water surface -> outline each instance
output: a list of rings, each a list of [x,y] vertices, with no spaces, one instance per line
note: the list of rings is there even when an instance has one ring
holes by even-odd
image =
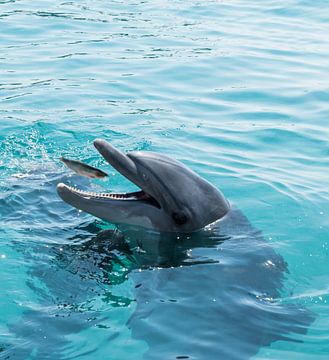
[[[226,354],[227,359],[327,359],[329,351],[328,260],[328,199],[329,132],[328,127],[329,10],[327,1],[245,1],[241,0],[169,1],[23,1],[0,1],[0,269],[1,273],[0,308],[0,359],[129,359],[156,358],[154,349],[162,359],[182,358],[199,359],[197,349],[203,346],[211,354]],[[251,282],[253,271],[249,266],[252,257],[242,242],[214,241],[224,253],[220,265],[198,263],[200,259],[217,259],[209,243],[191,243],[191,249],[184,241],[168,264],[152,267],[151,256],[138,259],[127,248],[118,246],[112,233],[103,231],[113,227],[67,206],[56,196],[55,185],[62,181],[95,190],[133,190],[133,186],[105,164],[91,144],[95,137],[104,138],[123,151],[146,150],[158,151],[179,159],[220,188],[226,196],[248,219],[254,235],[268,250],[260,252],[260,260],[275,259],[280,266],[277,278],[260,277],[269,294],[255,292],[259,285]],[[210,325],[215,313],[217,322],[201,340],[180,352],[182,342],[159,349],[157,339],[146,330],[151,323],[155,334],[189,342],[204,324],[200,322],[194,333],[182,328],[183,318],[195,310],[201,319],[207,319],[207,307]],[[110,172],[109,181],[88,181],[71,175],[58,160],[60,156],[79,159]],[[149,287],[153,316],[145,312],[146,326],[136,320],[143,314],[145,299],[140,281]],[[310,317],[299,325],[288,316],[282,320],[282,309],[303,311]],[[241,317],[228,317],[228,309],[243,310]],[[222,334],[220,349],[211,339]],[[211,305],[204,303],[208,293],[214,296]],[[192,261],[188,264],[185,256],[191,250]],[[166,322],[170,310],[177,316]],[[269,341],[255,337],[267,333]],[[187,325],[196,325],[191,314]]]

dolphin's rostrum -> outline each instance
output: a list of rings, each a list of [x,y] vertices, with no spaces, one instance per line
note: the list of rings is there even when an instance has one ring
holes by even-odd
[[[73,206],[104,220],[114,223],[122,223],[150,228],[160,231],[181,232],[190,232],[198,230],[224,216],[229,210],[229,204],[220,191],[211,184],[180,162],[162,154],[141,151],[131,152],[126,155],[102,139],[96,139],[93,144],[103,157],[118,171],[142,190],[136,192],[120,194],[112,193],[95,193],[79,190],[68,186],[62,183],[58,184],[57,190],[62,199]]]

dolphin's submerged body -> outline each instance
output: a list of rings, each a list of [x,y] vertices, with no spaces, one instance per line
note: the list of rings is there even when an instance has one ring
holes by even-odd
[[[313,318],[311,313],[296,304],[284,304],[280,297],[288,264],[265,241],[260,232],[252,227],[244,215],[237,209],[233,208],[223,219],[205,229],[189,235],[180,235],[178,239],[170,234],[154,235],[146,235],[141,242],[133,243],[138,236],[134,234],[127,238],[134,244],[131,248],[139,250],[134,253],[140,266],[149,266],[145,270],[132,272],[130,276],[136,284],[135,295],[137,303],[135,311],[128,324],[135,338],[146,341],[149,349],[144,358],[149,360],[172,359],[220,359],[237,360],[248,359],[258,352],[260,348],[278,340],[290,340],[295,341],[296,333],[304,334]],[[140,250],[144,243],[145,247]]]
[[[277,340],[294,340],[295,333],[305,333],[313,318],[309,312],[296,304],[285,304],[279,298],[287,268],[285,261],[266,242],[259,231],[253,228],[245,216],[236,207],[231,207],[220,191],[179,162],[159,154],[138,152],[124,155],[103,140],[96,140],[95,145],[99,152],[122,174],[141,188],[139,192],[126,194],[92,193],[72,188],[62,184],[58,184],[58,193],[69,204],[103,219],[120,225],[125,238],[120,237],[120,241],[132,254],[137,271],[132,270],[129,275],[135,282],[136,308],[128,323],[133,337],[146,342],[148,349],[144,359],[247,359],[258,352],[260,347],[268,345]],[[140,226],[151,229],[142,231]]]

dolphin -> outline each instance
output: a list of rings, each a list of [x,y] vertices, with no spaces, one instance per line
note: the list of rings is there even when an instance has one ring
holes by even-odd
[[[137,151],[124,154],[103,139],[96,139],[93,144],[103,157],[118,171],[141,189],[140,191],[120,194],[116,193],[96,193],[80,190],[66,185],[62,183],[58,184],[57,189],[59,196],[70,205],[111,223],[135,225],[153,229],[157,231],[186,233],[196,231],[225,216],[229,211],[230,207],[229,203],[218,189],[179,161],[158,153]]]
[[[134,339],[147,343],[147,351],[142,355],[144,360],[177,359],[218,359],[241,360],[248,359],[257,353],[261,347],[270,345],[273,341],[300,341],[296,334],[305,334],[314,317],[312,313],[298,304],[286,302],[281,298],[286,274],[288,270],[286,262],[264,239],[260,231],[254,228],[243,213],[233,205],[229,203],[218,189],[180,162],[164,155],[140,151],[124,154],[105,141],[97,139],[94,143],[97,150],[112,166],[142,190],[131,193],[94,193],[73,188],[61,183],[57,187],[58,193],[63,200],[75,207],[102,219],[117,224],[123,235],[116,243],[134,262],[129,272],[129,278],[133,280],[136,306],[127,324]]]

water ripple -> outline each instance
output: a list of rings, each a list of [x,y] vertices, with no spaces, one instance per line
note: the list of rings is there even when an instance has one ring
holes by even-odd
[[[211,247],[202,246],[185,250],[192,256],[176,260],[184,268],[150,270],[150,291],[157,300],[153,315],[160,309],[180,310],[179,315],[196,311],[205,322],[209,322],[203,301],[193,303],[191,295],[179,297],[199,275],[206,287],[213,273],[209,269],[221,270],[221,281],[216,289],[211,282],[204,293],[196,291],[193,296],[216,292],[206,305],[218,315],[216,300],[223,300],[221,309],[241,327],[241,318],[229,310],[250,309],[244,314],[256,314],[245,326],[250,335],[267,326],[267,332],[276,332],[281,323],[261,320],[282,316],[287,304],[301,304],[318,316],[305,334],[290,335],[280,341],[259,348],[255,359],[327,357],[328,327],[328,185],[329,148],[328,115],[329,88],[326,78],[329,65],[328,20],[327,1],[266,0],[262,2],[237,0],[171,1],[114,0],[105,5],[103,1],[51,1],[1,0],[0,5],[1,52],[0,115],[0,265],[4,295],[0,300],[2,320],[0,324],[0,356],[24,359],[38,351],[37,358],[48,358],[50,345],[55,358],[126,358],[129,352],[141,357],[147,350],[146,344],[131,333],[126,324],[133,313],[152,316],[151,312],[136,312],[135,293],[142,294],[143,285],[134,281],[139,273],[134,273],[135,259],[113,244],[107,249],[100,233],[108,226],[63,204],[56,195],[55,185],[62,181],[97,190],[126,190],[132,187],[100,158],[92,144],[94,138],[102,136],[124,151],[141,150],[159,151],[180,159],[217,186],[247,215],[253,225],[262,231],[263,237],[288,265],[289,273],[281,267],[285,279],[280,294],[268,294],[238,285],[241,280],[248,279],[241,266],[250,258],[236,255],[248,250],[248,246],[236,245],[230,248],[228,238],[217,252],[226,254],[212,263],[203,262]],[[58,159],[62,155],[82,160],[110,171],[110,181],[88,182],[73,176],[59,164]],[[222,347],[227,359],[239,359],[255,350],[248,335],[234,346],[229,342]],[[200,347],[215,352],[216,330],[210,329],[200,337]],[[165,322],[161,321],[150,325],[151,332],[167,338],[170,324]],[[156,356],[188,359],[189,347],[181,353],[172,353],[169,345]],[[175,335],[188,345],[193,326]],[[177,290],[165,276],[171,272],[183,286]],[[271,271],[270,256],[262,262],[261,271]],[[221,325],[222,338],[229,329],[230,320]],[[231,279],[232,286],[218,293],[220,286]],[[160,289],[155,288],[162,278],[164,282]],[[182,276],[195,271],[195,277]],[[200,257],[197,262],[193,256],[196,251]],[[166,286],[173,286],[166,294]]]

